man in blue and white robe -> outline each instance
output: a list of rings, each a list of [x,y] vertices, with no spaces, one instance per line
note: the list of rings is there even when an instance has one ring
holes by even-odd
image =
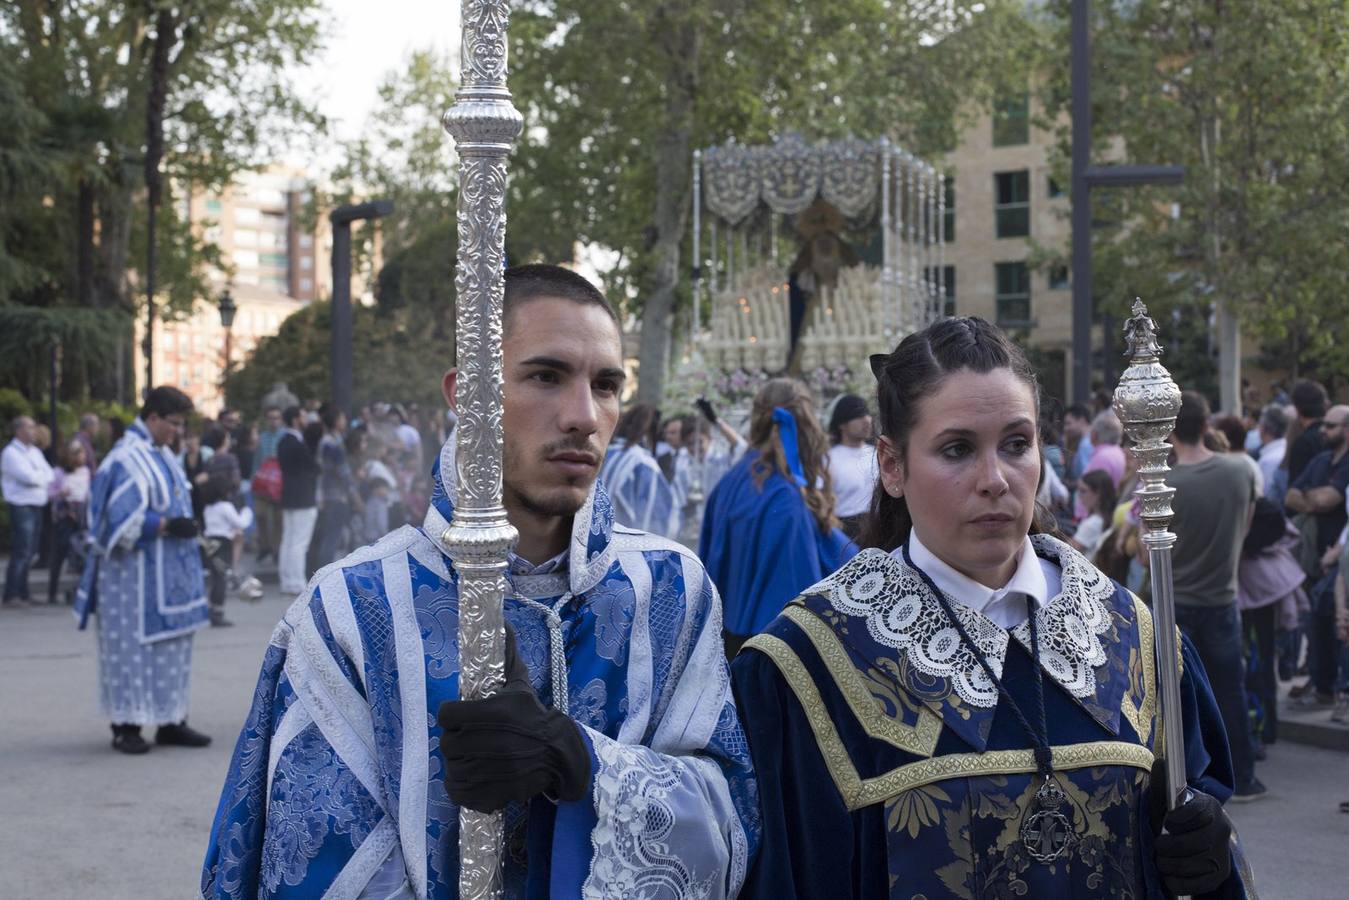
[[[210,740],[186,726],[193,634],[208,622],[208,606],[188,480],[168,445],[183,426],[183,417],[193,409],[190,399],[172,387],[161,387],[152,391],[141,414],[105,458],[92,482],[88,512],[90,551],[74,606],[81,630],[96,611],[101,708],[113,725],[115,750],[141,754],[149,748],[140,736],[141,726],[159,725],[159,742],[203,747]]]
[[[720,601],[696,556],[678,544],[614,524],[609,496],[594,476],[617,414],[622,361],[611,309],[600,336],[612,340],[601,379],[587,372],[594,334],[556,335],[571,320],[606,302],[581,277],[553,267],[524,267],[506,272],[505,490],[508,503],[543,464],[514,467],[532,419],[519,411],[533,391],[574,419],[589,416],[597,402],[611,413],[605,426],[562,444],[545,434],[546,459],[562,458],[557,471],[588,469],[556,555],[535,565],[516,555],[510,563],[504,613],[538,699],[567,713],[583,741],[589,780],[579,800],[551,800],[545,792],[506,807],[505,889],[508,897],[732,898],[742,884],[758,835],[757,796],[745,738],[734,706],[722,647]],[[440,541],[452,516],[454,449],[447,443],[436,464],[432,505],[421,528],[408,526],[320,571],[274,632],[218,808],[202,877],[203,897],[449,898],[458,896],[458,808],[447,793],[440,718],[459,698],[457,577]],[[522,362],[513,342],[536,325],[545,336]],[[530,302],[532,326],[511,325],[513,306]]]
[[[675,483],[666,477],[654,455],[639,443],[615,439],[608,449],[600,476],[612,501],[616,520],[625,526],[672,538],[676,537],[680,531],[683,496]]]

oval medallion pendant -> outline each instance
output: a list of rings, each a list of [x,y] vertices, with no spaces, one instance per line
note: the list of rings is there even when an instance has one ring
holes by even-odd
[[[1051,863],[1058,859],[1070,846],[1074,838],[1070,821],[1061,808],[1067,797],[1053,779],[1047,779],[1036,794],[1032,807],[1023,820],[1020,832],[1021,842],[1029,857],[1042,864]]]

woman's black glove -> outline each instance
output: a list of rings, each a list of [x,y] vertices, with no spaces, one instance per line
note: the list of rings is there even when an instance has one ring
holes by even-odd
[[[498,811],[511,801],[524,802],[543,792],[559,800],[577,801],[586,795],[590,780],[590,754],[575,722],[557,709],[543,707],[530,685],[528,673],[516,650],[514,635],[508,626],[506,638],[506,683],[502,691],[482,701],[447,701],[439,706],[440,746],[445,768],[444,778],[448,794],[457,805],[483,812]]]
[[[1231,823],[1217,799],[1205,793],[1190,790],[1185,802],[1168,812],[1163,812],[1164,805],[1156,802],[1162,793],[1154,790],[1153,823],[1160,822],[1163,830],[1154,839],[1154,855],[1156,866],[1166,888],[1174,895],[1196,895],[1216,891],[1229,877],[1231,870],[1230,840],[1233,831]],[[1159,785],[1166,783],[1161,760],[1154,767],[1152,784]]]
[[[718,416],[711,404],[705,397],[699,397],[694,401],[694,405],[708,422],[715,425],[718,421]]]
[[[198,527],[196,521],[190,517],[174,517],[167,520],[165,524],[165,534],[170,537],[185,539],[195,538],[198,534]]]

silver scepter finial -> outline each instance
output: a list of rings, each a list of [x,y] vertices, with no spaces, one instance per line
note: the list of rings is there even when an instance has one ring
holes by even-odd
[[[460,697],[466,701],[488,697],[501,687],[505,674],[503,602],[508,555],[517,538],[502,504],[502,318],[507,158],[524,122],[507,89],[507,32],[510,0],[464,0],[462,7],[462,84],[453,107],[444,115],[444,127],[454,137],[459,163],[456,342],[458,363],[455,504],[452,523],[440,538],[458,574]],[[458,896],[466,900],[497,900],[502,894],[503,813],[483,813],[460,809]],[[419,897],[428,894],[423,873],[421,883],[413,882]],[[423,872],[426,867],[413,865],[413,872]]]
[[[1173,807],[1186,782],[1181,712],[1178,640],[1175,617],[1171,554],[1177,536],[1168,530],[1174,515],[1170,502],[1176,490],[1165,483],[1171,446],[1166,440],[1172,432],[1181,403],[1181,390],[1159,359],[1163,350],[1158,342],[1156,325],[1141,300],[1136,298],[1124,329],[1129,365],[1115,390],[1113,406],[1133,444],[1132,452],[1138,460],[1138,477],[1141,484],[1135,495],[1140,499],[1145,530],[1141,540],[1149,550],[1155,642],[1155,660],[1161,697],[1162,739],[1153,744],[1166,762],[1168,810]]]

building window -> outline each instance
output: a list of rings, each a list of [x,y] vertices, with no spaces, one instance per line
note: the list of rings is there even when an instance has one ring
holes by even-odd
[[[288,268],[288,255],[284,253],[260,253],[259,259],[262,266],[283,269]]]
[[[1029,96],[1027,92],[1020,92],[1001,96],[995,100],[993,115],[993,146],[1005,146],[1025,144],[1029,142]]]
[[[313,245],[313,236],[308,234],[302,234],[299,238],[299,245],[303,248],[311,248]]]
[[[299,282],[299,287],[302,292],[307,292],[312,290],[313,284],[312,279],[306,278],[302,278]]]
[[[944,179],[944,191],[945,195],[944,208],[944,241],[948,243],[954,242],[956,230],[955,205],[955,180],[953,175],[947,175]]]
[[[996,233],[997,238],[1026,237],[1030,232],[1029,170],[995,173],[996,201],[995,209]]]
[[[217,215],[222,212],[223,207],[222,200],[213,198],[206,200],[205,205],[206,212],[209,214]]]
[[[1050,268],[1048,274],[1048,286],[1050,290],[1066,290],[1070,287],[1069,272],[1069,268],[1065,265],[1055,265]]]
[[[236,228],[234,234],[234,241],[237,247],[255,247],[258,243],[258,232],[252,229]]]
[[[1062,187],[1051,174],[1047,179],[1047,195],[1049,199],[1056,199],[1064,196],[1064,192]]]
[[[299,258],[299,265],[302,270],[309,270],[313,268],[314,261],[312,256],[303,256]]]
[[[1024,261],[995,263],[996,297],[996,317],[998,326],[1026,326],[1031,324],[1031,306],[1030,281],[1027,265]]]
[[[944,296],[944,301],[942,307],[942,315],[948,317],[956,315],[955,287],[956,281],[956,271],[953,265],[941,266],[941,284],[937,285],[933,283],[938,271],[936,267],[928,267],[924,269],[925,279],[934,291],[939,286]]]

